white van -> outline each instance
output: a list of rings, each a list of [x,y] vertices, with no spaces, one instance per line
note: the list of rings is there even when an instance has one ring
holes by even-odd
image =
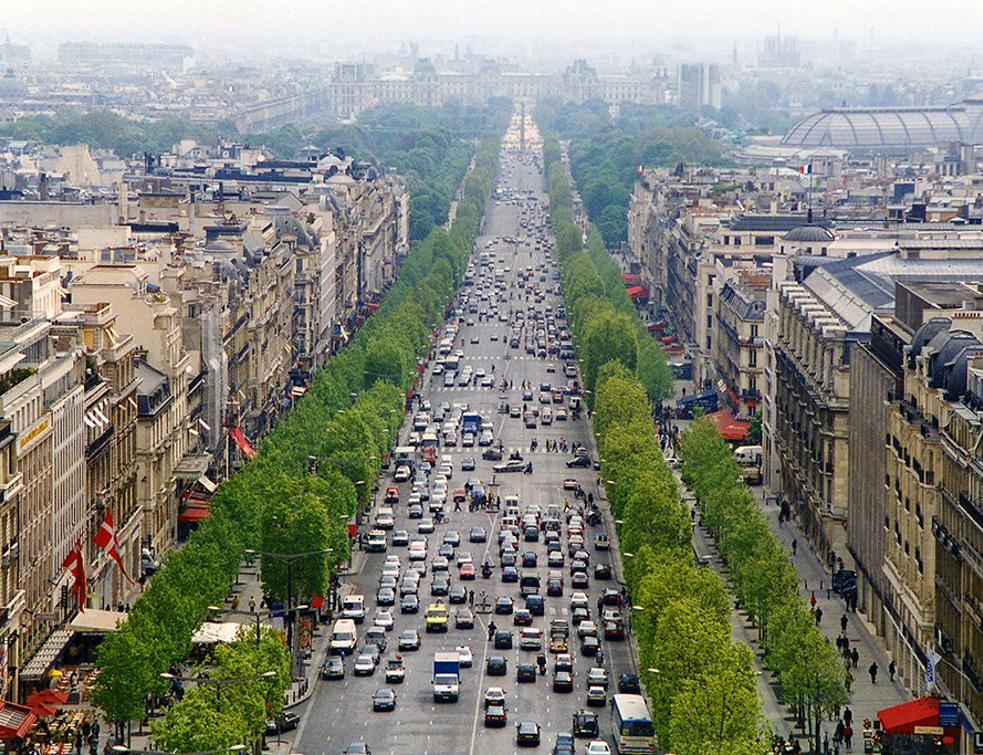
[[[735,449],[735,456],[737,461],[740,466],[760,466],[763,455],[763,449],[761,445],[750,445],[746,446],[741,446]]]
[[[355,623],[363,623],[365,616],[365,600],[363,595],[359,594],[351,594],[344,597],[342,603],[342,616],[346,619],[350,619]]]
[[[330,643],[330,653],[333,655],[350,655],[354,653],[357,642],[357,635],[355,623],[352,619],[342,618],[334,622]]]

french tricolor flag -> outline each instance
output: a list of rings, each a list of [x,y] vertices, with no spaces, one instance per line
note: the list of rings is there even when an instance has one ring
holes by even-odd
[[[813,174],[813,167],[811,163],[806,165],[801,165],[799,168],[799,172],[802,174]]]

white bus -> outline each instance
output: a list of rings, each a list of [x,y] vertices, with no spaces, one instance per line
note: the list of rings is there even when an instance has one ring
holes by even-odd
[[[613,706],[613,727],[617,752],[622,755],[630,753],[656,753],[655,736],[653,723],[643,696],[629,694],[615,694]]]

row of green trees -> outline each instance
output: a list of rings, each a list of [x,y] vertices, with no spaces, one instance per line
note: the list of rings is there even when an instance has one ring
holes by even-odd
[[[586,236],[574,221],[569,178],[560,156],[559,144],[554,137],[547,137],[544,144],[544,159],[548,174],[551,220],[556,238],[558,259],[560,263],[571,331],[578,344],[588,402],[592,405],[598,371],[601,365],[616,359],[636,373],[652,402],[662,402],[672,393],[672,375],[664,353],[647,331],[625,289],[620,268],[608,253],[597,227],[590,226]]]
[[[627,608],[639,650],[639,666],[652,707],[660,749],[687,755],[721,752],[755,755],[768,752],[767,730],[760,714],[749,648],[730,641],[730,606],[724,583],[714,572],[694,565],[690,517],[653,431],[653,400],[666,399],[672,385],[661,349],[647,356],[642,345],[653,340],[639,332],[640,323],[626,294],[619,271],[604,249],[595,229],[588,231],[586,249],[570,208],[570,185],[555,141],[547,138],[543,153],[549,169],[551,218],[556,234],[569,318],[592,402],[602,473],[619,533],[626,585],[635,605]],[[651,370],[658,379],[645,380]]]
[[[729,163],[721,146],[694,126],[695,116],[672,106],[643,106],[624,104],[613,118],[606,103],[598,101],[575,103],[547,100],[537,106],[536,117],[542,127],[569,142],[571,169],[588,212],[606,244],[612,248],[627,239],[627,209],[639,165],[654,167],[673,167],[681,162],[711,165],[723,165]]]
[[[291,678],[289,652],[279,633],[269,628],[261,627],[258,637],[254,628],[243,627],[232,644],[216,646],[213,658],[207,670],[207,681],[200,682],[186,693],[180,703],[171,706],[153,729],[154,745],[166,752],[205,752],[228,747],[228,742],[256,742],[264,735],[266,718],[279,713]],[[206,669],[198,668],[193,673],[206,673]]]
[[[210,605],[223,603],[248,548],[285,554],[330,551],[296,560],[292,565],[293,595],[298,598],[325,593],[332,569],[349,558],[348,521],[371,494],[371,485],[400,427],[405,394],[417,374],[417,358],[427,351],[431,331],[441,320],[444,308],[463,272],[495,174],[498,138],[488,136],[477,145],[474,167],[464,180],[462,200],[452,230],[435,229],[412,250],[381,307],[358,331],[348,346],[321,370],[302,400],[259,444],[259,454],[220,486],[212,502],[212,514],[181,549],[167,554],[161,568],[133,608],[122,630],[107,636],[100,649],[94,701],[113,721],[143,719],[149,695],[165,693],[167,682],[159,675],[189,653],[193,632],[208,616]],[[274,598],[287,598],[286,567],[281,560],[263,557],[263,588]],[[225,725],[215,728],[216,738],[206,750],[231,746],[253,729]],[[192,743],[170,746],[176,751],[196,751],[204,748]],[[239,736],[230,740],[226,734],[234,728]]]
[[[796,572],[746,485],[741,480],[740,471],[732,451],[709,418],[703,418],[692,424],[682,437],[683,478],[696,495],[702,520],[716,538],[719,551],[725,560],[738,599],[758,627],[768,667],[777,673],[785,700],[796,707],[803,719],[807,719],[814,742],[818,742],[820,722],[848,699],[847,674],[834,649],[820,631],[813,615],[798,589]]]

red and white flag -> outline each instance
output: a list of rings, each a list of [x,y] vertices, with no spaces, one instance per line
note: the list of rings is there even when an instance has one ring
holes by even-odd
[[[74,582],[72,588],[72,593],[77,596],[79,605],[80,612],[84,611],[87,594],[86,580],[81,540],[76,541],[74,548],[67,555],[63,563],[63,567],[70,569]]]
[[[108,552],[109,556],[117,563],[123,575],[130,583],[134,582],[127,573],[118,549],[118,542],[112,517],[111,509],[107,506],[105,514],[105,518],[100,528],[94,537],[94,541],[97,546],[103,550]]]

